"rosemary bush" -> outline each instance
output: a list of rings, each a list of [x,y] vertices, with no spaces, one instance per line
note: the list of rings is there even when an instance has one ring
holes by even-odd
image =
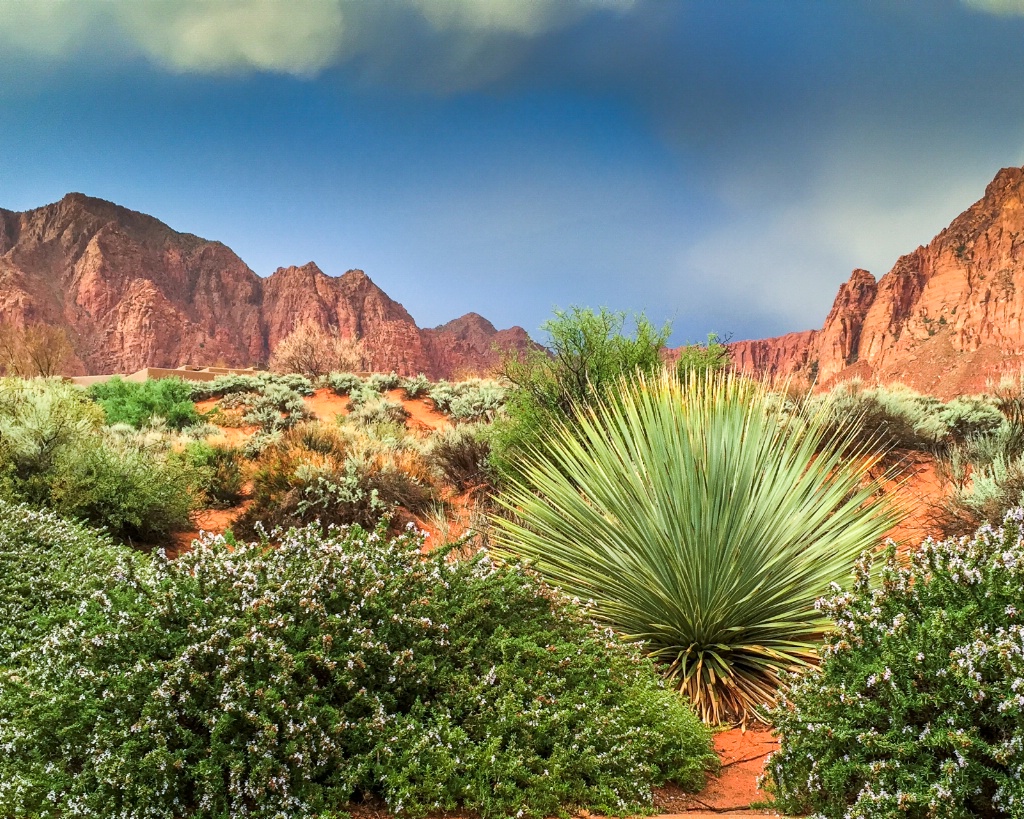
[[[858,565],[852,591],[835,593],[819,605],[837,626],[828,638],[820,667],[792,679],[770,717],[781,737],[781,747],[767,765],[766,783],[782,809],[831,819],[1024,818],[1024,512],[1019,508],[1008,513],[1001,529],[983,525],[973,537],[925,543],[907,568],[901,566],[892,547],[878,583],[872,579],[867,555]]]
[[[125,554],[68,619],[20,655],[18,664],[0,672],[0,815],[21,819],[62,819],[74,815],[140,819],[332,816],[356,796],[378,795],[394,813],[416,816],[435,810],[472,810],[484,816],[551,816],[573,807],[625,815],[651,806],[651,786],[669,780],[698,789],[712,760],[708,733],[679,699],[661,686],[648,663],[554,598],[533,576],[514,566],[496,567],[485,554],[455,562],[442,552],[423,558],[420,539],[409,532],[393,540],[354,528],[321,533],[312,529],[292,530],[275,549],[208,539],[177,561],[144,563]]]

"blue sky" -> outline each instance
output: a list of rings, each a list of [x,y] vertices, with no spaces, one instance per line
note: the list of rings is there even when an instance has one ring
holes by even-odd
[[[709,330],[749,339],[820,326],[838,286],[856,266],[883,275],[900,255],[927,241],[980,195],[1000,167],[1024,163],[1024,0],[394,0],[151,0],[138,2],[11,0],[0,5],[0,208],[29,210],[77,190],[152,214],[177,229],[225,242],[259,274],[312,260],[331,276],[359,266],[426,327],[474,310],[502,326],[521,324],[534,334],[555,307],[602,305],[674,322],[673,343],[701,339]]]

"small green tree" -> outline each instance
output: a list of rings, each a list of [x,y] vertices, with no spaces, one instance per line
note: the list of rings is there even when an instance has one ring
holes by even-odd
[[[571,421],[580,410],[601,400],[624,376],[653,375],[663,368],[661,353],[671,331],[669,323],[658,330],[642,313],[632,316],[602,307],[598,311],[573,305],[567,310],[559,310],[541,327],[549,336],[548,348],[506,356],[500,373],[512,386],[506,405],[507,417],[496,430],[492,459],[499,472],[508,475],[514,469],[512,456],[524,447],[535,446],[541,441],[541,432],[557,422]],[[626,332],[631,323],[633,332]]]
[[[682,378],[694,376],[703,377],[710,372],[718,372],[726,370],[732,363],[731,354],[727,346],[728,338],[724,338],[713,332],[708,334],[706,343],[699,343],[689,344],[681,348],[679,357],[676,364],[677,373]]]

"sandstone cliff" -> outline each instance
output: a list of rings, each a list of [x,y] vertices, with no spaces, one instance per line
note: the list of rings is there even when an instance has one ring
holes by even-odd
[[[435,379],[491,371],[498,358],[493,348],[520,348],[531,343],[522,328],[500,331],[473,314],[434,330],[421,330],[403,306],[390,298],[361,271],[352,270],[337,278],[327,276],[314,264],[283,268],[263,280],[225,245],[174,231],[155,218],[80,194],[68,194],[58,203],[22,213],[0,210],[0,321],[22,326],[42,322],[66,328],[78,357],[71,365],[72,373],[131,372],[148,366],[173,367],[186,363],[243,366],[266,363],[275,345],[298,324],[310,322],[364,339],[373,369],[411,375],[421,372]]]
[[[981,198],[928,244],[900,258],[890,272],[877,281],[866,271],[857,269],[841,288],[822,329],[757,341],[736,342],[732,346],[734,359],[741,370],[810,381],[826,386],[854,375],[887,383],[897,381],[941,397],[983,391],[987,380],[1021,369],[1024,350],[1024,168],[1001,169]]]

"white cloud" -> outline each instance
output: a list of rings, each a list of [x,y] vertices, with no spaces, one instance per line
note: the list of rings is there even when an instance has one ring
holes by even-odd
[[[493,36],[533,37],[574,23],[592,12],[611,9],[628,10],[635,0],[399,0],[378,6],[367,0],[99,0],[17,0],[0,3],[0,56],[0,61],[27,55],[49,62],[67,61],[79,53],[101,53],[107,60],[135,53],[171,71],[205,73],[258,71],[305,76],[314,75],[357,54],[381,54],[386,60],[401,51],[423,48],[413,39],[422,35],[407,24],[418,18],[436,33],[472,41],[455,47],[475,51],[481,40]]]
[[[858,130],[850,128],[839,135],[822,136],[820,154],[805,157],[811,170],[801,184],[787,187],[781,179],[771,176],[756,183],[756,168],[740,168],[718,180],[719,197],[733,211],[720,226],[685,251],[678,262],[680,288],[688,272],[688,301],[708,315],[722,315],[724,304],[739,317],[752,317],[771,325],[777,333],[821,327],[840,285],[855,267],[868,269],[878,278],[888,272],[900,256],[929,241],[982,195],[1000,165],[1024,161],[1024,153],[1000,157],[983,149],[968,160],[956,144],[916,145],[912,153],[879,139],[877,129]],[[693,276],[699,277],[700,293],[692,290]]]
[[[438,30],[462,30],[504,32],[526,35],[536,35],[568,24],[595,10],[604,9],[626,10],[634,5],[634,0],[408,0]]]
[[[1024,16],[1024,0],[960,0],[963,4],[972,9],[983,12],[1004,16]]]
[[[284,3],[279,0],[187,0],[183,2],[151,2],[125,3],[118,6],[118,21],[128,39],[149,58],[175,71],[213,72],[242,69],[304,75],[314,74],[331,65],[338,57],[343,31],[344,15],[340,4],[331,0],[306,0]]]

